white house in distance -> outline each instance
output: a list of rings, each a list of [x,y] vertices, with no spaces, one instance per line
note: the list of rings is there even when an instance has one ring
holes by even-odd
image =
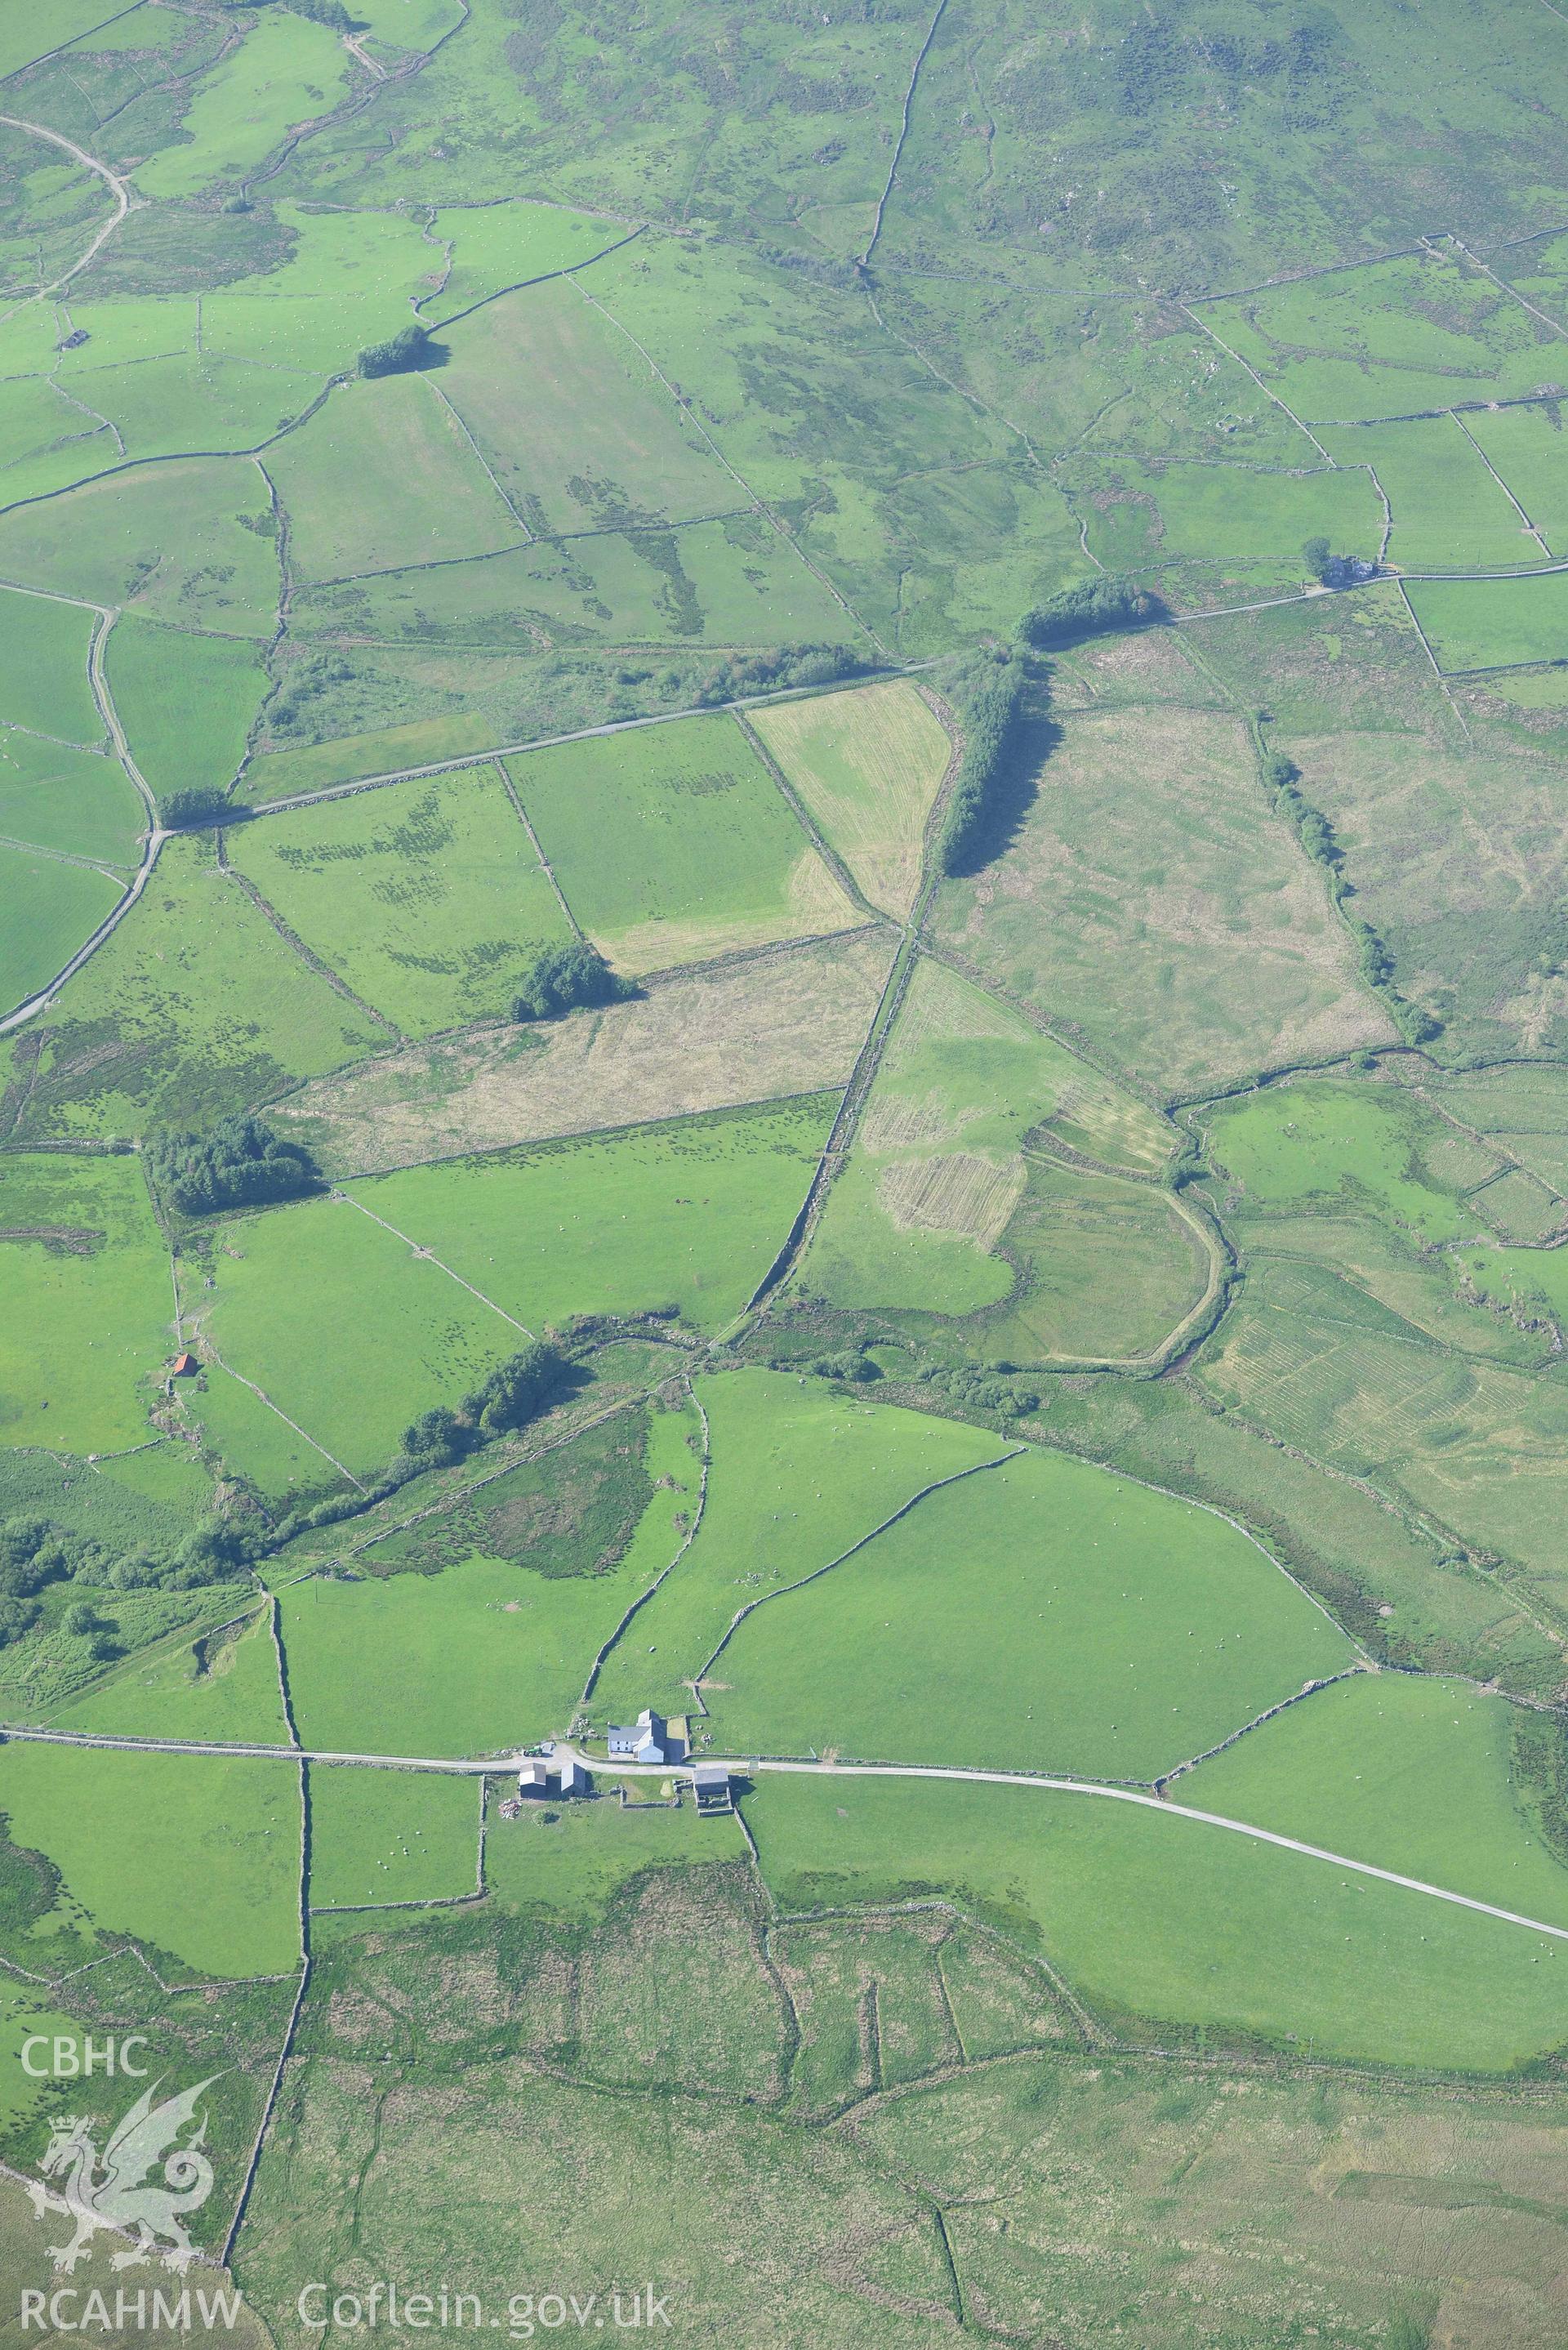
[[[609,1760],[628,1760],[645,1763],[676,1762],[683,1760],[689,1746],[689,1725],[684,1718],[667,1719],[645,1708],[633,1726],[610,1726],[606,1736]]]

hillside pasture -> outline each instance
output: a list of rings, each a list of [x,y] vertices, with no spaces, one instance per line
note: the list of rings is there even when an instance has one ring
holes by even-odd
[[[58,1727],[89,1733],[220,1742],[290,1743],[268,1606],[241,1586],[216,1601],[219,1614],[232,1614],[240,1619],[192,1637],[187,1632],[109,1671],[84,1695],[55,1716]]]
[[[1539,577],[1476,581],[1432,581],[1414,583],[1408,590],[1413,609],[1443,673],[1455,674],[1555,660],[1562,656],[1568,622],[1568,574],[1556,573]]]
[[[475,1778],[319,1765],[309,1772],[310,1846],[309,1899],[313,1908],[377,1907],[401,1902],[444,1902],[476,1894],[480,1785]]]
[[[725,1752],[803,1752],[1146,1781],[1213,1745],[1308,1682],[1354,1666],[1352,1644],[1248,1536],[1220,1518],[1066,1455],[1030,1451],[927,1498],[855,1556],[800,1591],[770,1601],[748,1617],[716,1660],[709,1684],[715,1741]]]
[[[244,1482],[280,1513],[349,1491],[349,1480],[327,1454],[238,1377],[214,1359],[204,1362],[198,1385],[183,1385],[176,1391],[184,1415],[228,1478]]]
[[[1311,424],[1397,417],[1537,392],[1561,375],[1560,339],[1493,279],[1455,252],[1427,248],[1417,254],[1302,277],[1289,284],[1202,305],[1199,318],[1256,369],[1264,385]]]
[[[0,1802],[15,1842],[45,1854],[61,1872],[67,1892],[111,1946],[130,1939],[173,1963],[174,1977],[240,1978],[288,1973],[299,1964],[300,1789],[296,1768],[275,1762],[151,1752],[122,1752],[113,1759],[118,1826],[104,1834],[104,1762],[94,1751],[11,1741],[0,1752]],[[36,1941],[39,1967],[48,1968],[47,1924]]]
[[[914,687],[903,681],[757,709],[750,723],[870,903],[897,920],[909,920],[920,882],[924,829],[952,752],[946,732]]]
[[[1555,403],[1541,402],[1466,414],[1466,427],[1525,511],[1554,556],[1568,554],[1568,461],[1563,452],[1561,411]]]
[[[1416,418],[1369,428],[1323,429],[1324,444],[1342,465],[1370,465],[1387,499],[1393,521],[1386,550],[1389,560],[1407,567],[1459,570],[1540,562],[1542,549],[1455,417]],[[1376,554],[1377,546],[1343,544],[1337,533],[1327,531],[1336,551]]]
[[[527,967],[538,951],[567,943],[573,934],[500,775],[483,767],[288,812],[247,826],[231,836],[230,858],[309,948],[383,1015],[414,1035],[507,1013]]]
[[[90,744],[101,742],[105,730],[88,684],[87,662],[95,614],[80,606],[48,598],[0,590],[0,723],[20,726],[61,742]]]
[[[1537,1053],[1568,1035],[1563,984],[1542,966],[1559,933],[1558,902],[1568,878],[1560,816],[1568,770],[1549,756],[1522,761],[1503,752],[1441,747],[1423,733],[1357,731],[1286,739],[1280,745],[1302,770],[1302,791],[1333,823],[1360,910],[1393,954],[1396,984],[1407,998],[1444,1023],[1445,1051],[1473,1055]]]
[[[1314,1695],[1175,1783],[1173,1800],[1249,1822],[1552,1924],[1568,1926],[1568,1867],[1541,1830],[1538,1791],[1518,1766],[1519,1708],[1469,1681],[1385,1675],[1361,1677]]]
[[[631,341],[571,283],[557,281],[497,300],[454,326],[442,385],[502,485],[536,536],[709,516],[749,507],[753,501],[724,469]]]
[[[506,1311],[539,1329],[576,1314],[631,1314],[674,1305],[690,1326],[712,1334],[739,1311],[762,1280],[803,1203],[837,1104],[834,1096],[815,1095],[582,1139],[528,1147],[352,1180],[350,1196],[429,1248]]]
[[[798,935],[829,932],[857,924],[856,910],[809,842],[762,761],[732,718],[717,714],[545,750],[505,763],[576,920],[615,966],[636,974]]]
[[[1559,1192],[1568,1192],[1568,1071],[1542,1063],[1431,1074],[1426,1080],[1436,1104],[1485,1136]]]
[[[869,1534],[930,1482],[998,1458],[1007,1446],[984,1430],[902,1409],[853,1400],[821,1383],[758,1369],[700,1380],[695,1392],[708,1417],[711,1458],[704,1511],[692,1544],[607,1659],[592,1700],[596,1721],[631,1721],[645,1704],[678,1713],[691,1707],[691,1682],[742,1606],[817,1570]],[[707,1701],[718,1709],[726,1675],[722,1665]],[[959,1492],[970,1494],[982,1479],[966,1479]]]
[[[557,205],[523,200],[501,203],[442,205],[436,213],[430,234],[449,247],[450,262],[440,287],[421,296],[421,310],[433,318],[443,319],[532,281],[585,264],[629,234],[631,224]],[[383,16],[395,25],[397,10],[407,0],[383,0]]]
[[[33,588],[86,598],[104,605],[122,605],[172,626],[265,639],[275,629],[279,586],[278,560],[266,489],[250,463],[236,457],[149,465],[84,484],[45,504],[23,506],[0,515],[0,570],[7,579]]]
[[[124,880],[95,868],[49,856],[45,850],[0,843],[0,903],[6,910],[0,940],[0,1003],[7,1011],[47,984],[109,915],[123,893]]]
[[[109,634],[105,658],[107,680],[135,763],[157,797],[187,789],[222,790],[231,783],[244,756],[248,736],[271,681],[256,648],[250,640],[169,630],[133,615],[122,617]]]
[[[151,1378],[170,1347],[171,1305],[168,1257],[137,1159],[126,1156],[77,1158],[50,1153],[0,1155],[0,1430],[6,1444],[44,1444],[78,1452],[114,1451],[147,1439]]]
[[[1271,822],[1244,732],[1235,719],[1200,712],[1168,709],[1066,717],[1013,845],[977,879],[946,883],[932,918],[938,939],[1044,1012],[1054,1028],[1115,1057],[1149,1083],[1176,1092],[1292,1059],[1319,1057],[1386,1037],[1386,1019],[1356,983],[1351,946],[1314,871],[1282,823]]]
[[[334,1175],[373,1173],[428,1159],[826,1089],[846,1083],[872,1022],[894,948],[886,933],[867,929],[836,940],[804,943],[763,958],[655,980],[634,1000],[533,1026],[489,1027],[386,1054],[366,1066],[300,1088],[277,1107]]]
[[[352,62],[327,26],[280,11],[263,15],[246,30],[244,39],[197,83],[177,140],[138,166],[137,182],[142,194],[161,199],[196,195],[218,180],[235,181],[262,161],[289,131],[313,117],[328,114],[345,92]]]
[[[1156,1166],[1169,1147],[1161,1122],[1129,1094],[945,966],[922,958],[883,1055],[846,1165],[835,1180],[801,1273],[804,1288],[838,1305],[915,1313],[923,1331],[937,1315],[961,1322],[1018,1295],[1004,1321],[950,1335],[992,1356],[1131,1351],[1116,1343],[1132,1328],[1152,1345],[1191,1300],[1191,1249],[1155,1192],[1051,1167],[1023,1149],[1030,1136],[1055,1137],[1107,1159]],[[1091,1228],[1099,1222],[1118,1265],[1117,1295],[1130,1306],[1096,1348],[1071,1343],[1092,1330],[1108,1305]],[[1135,1264],[1169,1292],[1176,1315],[1162,1322],[1160,1305],[1130,1296]],[[1157,1260],[1176,1243],[1163,1285]],[[1067,1227],[1076,1225],[1078,1246],[1067,1245]]]
[[[1181,2025],[1212,2043],[1256,2036],[1328,2058],[1506,2072],[1561,2042],[1560,1969],[1568,1967],[1568,1948],[1543,1936],[1203,1824],[1100,1797],[1018,1788],[766,1776],[745,1804],[770,1887],[784,1908],[946,1896],[1045,1956],[1082,1997],[1126,2031],[1168,2044],[1158,2027]]]
[[[305,427],[280,443],[268,463],[291,520],[291,553],[304,580],[348,577],[405,565],[477,556],[506,547],[520,538],[520,527],[431,379],[416,371],[354,383],[337,390]]]
[[[153,1125],[199,1122],[265,1097],[292,1081],[358,1057],[385,1035],[308,967],[215,864],[212,838],[191,835],[164,843],[151,879],[132,912],[16,1044],[12,1070],[26,1069],[31,1086],[16,1133],[23,1140],[140,1133]]]
[[[1305,538],[1321,533],[1346,552],[1376,556],[1382,536],[1382,508],[1366,472],[1348,467],[1292,473],[1206,463],[1156,464],[1119,455],[1101,461],[1078,486],[1076,502],[1085,516],[1089,545],[1106,567],[1117,569],[1189,562],[1263,565],[1291,579],[1301,574],[1300,546]],[[1313,454],[1303,443],[1303,460]]]
[[[0,834],[9,841],[114,865],[129,875],[137,863],[146,820],[143,802],[117,759],[51,742],[16,728],[0,729]]]
[[[244,778],[246,800],[261,806],[278,799],[382,774],[390,774],[488,749],[493,742],[494,727],[481,712],[458,712],[302,745],[263,752],[248,763]]]

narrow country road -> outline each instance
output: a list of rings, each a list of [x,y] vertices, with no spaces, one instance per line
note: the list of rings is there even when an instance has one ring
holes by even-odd
[[[1246,1837],[1568,1943],[1568,1927],[1561,1927],[1235,1819],[1177,1804],[1141,1791],[1082,1780],[958,1766],[829,1762],[803,1759],[706,1757],[702,1760],[723,1762],[739,1777],[779,1773],[835,1778],[894,1778],[1010,1786],[1121,1802]],[[381,1755],[267,1744],[184,1742],[2,1726],[0,1741],[14,1739],[118,1751],[192,1754],[484,1776],[502,1776],[514,1767],[517,1757],[441,1758]],[[606,1762],[561,1742],[553,1752],[594,1773],[607,1774]],[[670,1766],[617,1762],[613,1775],[670,1776]]]
[[[109,185],[118,205],[114,217],[103,225],[83,255],[59,276],[26,298],[42,301],[61,289],[85,269],[138,199],[133,197],[128,181],[61,132],[24,119],[0,114],[0,123],[47,141],[62,150]]]

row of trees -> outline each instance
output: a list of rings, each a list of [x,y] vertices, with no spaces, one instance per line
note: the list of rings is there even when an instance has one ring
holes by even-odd
[[[953,785],[940,849],[943,870],[953,876],[974,869],[991,828],[991,817],[1014,743],[1025,673],[1024,661],[1014,652],[999,657],[981,671],[965,699],[963,747]]]

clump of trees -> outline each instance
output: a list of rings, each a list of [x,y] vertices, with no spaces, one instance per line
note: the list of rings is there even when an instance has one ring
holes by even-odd
[[[1064,588],[1023,617],[1018,634],[1031,648],[1044,650],[1063,649],[1095,636],[1156,625],[1167,618],[1164,603],[1154,592],[1110,578],[1097,578]]]
[[[156,1183],[182,1213],[199,1214],[305,1195],[320,1188],[320,1172],[309,1151],[299,1143],[283,1139],[265,1120],[251,1114],[238,1114],[203,1129],[171,1130],[152,1136],[145,1145],[149,1167]]]
[[[969,695],[963,715],[964,743],[950,797],[940,849],[943,870],[950,876],[970,871],[981,860],[981,847],[1015,736],[1025,675],[1024,662],[1014,653],[988,663]]]
[[[166,830],[193,830],[241,822],[254,814],[250,806],[231,801],[217,788],[198,786],[177,791],[160,802],[160,818]]]
[[[1324,586],[1337,588],[1362,583],[1376,577],[1380,567],[1376,562],[1368,558],[1334,553],[1326,536],[1316,536],[1304,542],[1302,552],[1310,573]]]
[[[38,1623],[45,1614],[42,1595],[53,1585],[68,1583],[78,1596],[70,1598],[57,1619],[61,1631],[91,1643],[88,1653],[98,1658],[116,1653],[111,1626],[104,1621],[86,1592],[157,1588],[178,1591],[234,1580],[245,1574],[257,1544],[242,1522],[213,1516],[196,1528],[172,1556],[156,1557],[143,1549],[117,1555],[91,1538],[40,1515],[13,1515],[0,1524],[0,1649],[19,1639]]]
[[[870,664],[848,646],[807,643],[732,656],[711,671],[698,687],[695,699],[701,706],[714,706],[767,691],[826,685],[867,673]]]
[[[535,957],[525,974],[514,1004],[514,1018],[522,1024],[557,1017],[573,1009],[626,1000],[637,993],[635,983],[615,972],[596,949],[580,940],[564,947],[545,951]]]
[[[1441,1033],[1441,1024],[1425,1011],[1409,1003],[1395,988],[1396,965],[1386,944],[1352,903],[1355,889],[1342,869],[1343,853],[1329,817],[1308,800],[1300,788],[1301,772],[1284,754],[1270,750],[1262,758],[1262,778],[1275,809],[1291,822],[1307,856],[1324,870],[1330,894],[1338,908],[1357,950],[1358,974],[1363,983],[1378,995],[1406,1044],[1423,1044]]]
[[[389,338],[361,348],[358,359],[358,371],[362,378],[375,378],[417,369],[425,363],[430,352],[431,338],[428,328],[418,322],[410,322]]]

